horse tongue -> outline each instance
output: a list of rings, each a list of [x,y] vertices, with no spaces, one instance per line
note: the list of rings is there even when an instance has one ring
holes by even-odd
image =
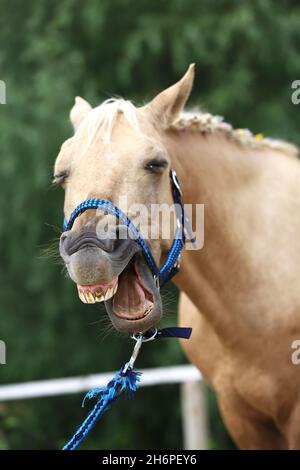
[[[129,269],[123,272],[119,278],[119,282],[118,289],[116,293],[113,298],[113,309],[114,313],[122,317],[129,317],[133,319],[140,316],[144,313],[146,300],[145,294],[143,289],[139,283],[136,275],[133,270]]]

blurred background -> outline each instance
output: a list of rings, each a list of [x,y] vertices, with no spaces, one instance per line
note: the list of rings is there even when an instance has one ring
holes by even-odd
[[[80,95],[95,105],[112,96],[122,96],[140,105],[180,78],[192,61],[197,64],[195,85],[190,104],[226,117],[231,124],[300,144],[299,129],[300,106],[291,103],[291,83],[300,77],[299,47],[300,43],[300,8],[297,0],[217,0],[134,0],[50,0],[0,0],[0,79],[6,82],[6,105],[0,105],[0,208],[0,338],[7,344],[7,364],[0,366],[0,384],[73,376],[117,370],[130,354],[132,343],[111,330],[104,310],[97,305],[86,306],[79,301],[74,283],[67,279],[57,256],[57,242],[61,228],[63,193],[51,187],[52,167],[61,144],[72,132],[68,116],[76,95]],[[82,447],[86,449],[182,449],[182,439],[179,388],[176,384],[141,389],[131,402],[118,401]],[[0,449],[42,449],[61,448],[84,416],[79,395],[0,403]],[[177,341],[172,340],[144,346],[137,368],[173,365],[186,362]],[[213,393],[209,389],[209,448],[225,449],[234,447],[222,423]],[[169,287],[164,296],[166,314],[163,325],[176,325],[177,291]]]

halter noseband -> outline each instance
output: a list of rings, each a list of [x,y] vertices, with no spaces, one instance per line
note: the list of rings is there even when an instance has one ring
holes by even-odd
[[[153,275],[157,287],[162,286],[174,276],[178,272],[181,253],[185,243],[185,219],[180,186],[175,170],[173,168],[170,172],[170,177],[171,185],[177,218],[177,226],[174,240],[165,262],[161,268],[158,268],[147,242],[143,238],[134,224],[123,211],[111,202],[107,200],[98,198],[88,199],[79,204],[72,213],[68,222],[64,219],[63,229],[66,231],[71,229],[77,217],[87,210],[100,208],[115,216],[125,224],[134,236],[134,241],[140,245],[147,263]]]

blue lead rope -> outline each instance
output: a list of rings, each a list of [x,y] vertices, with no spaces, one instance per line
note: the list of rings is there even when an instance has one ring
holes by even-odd
[[[192,329],[176,327],[172,328],[167,328],[159,330],[153,329],[145,333],[132,337],[137,341],[132,355],[128,363],[116,373],[113,379],[103,388],[96,388],[89,391],[83,399],[83,407],[86,401],[99,396],[98,400],[86,418],[69,441],[61,450],[76,450],[87,437],[95,425],[102,417],[112,404],[123,392],[127,392],[128,395],[132,395],[137,389],[137,385],[140,380],[142,373],[133,370],[133,366],[143,342],[145,342],[160,338],[172,337],[189,339]]]
[[[83,406],[86,399],[90,399],[100,394],[100,397],[84,421],[67,444],[63,448],[63,450],[76,450],[87,437],[94,426],[117,398],[123,391],[133,394],[137,388],[137,384],[140,380],[141,372],[136,372],[129,368],[124,372],[124,368],[122,368],[107,385],[105,388],[99,389],[93,389],[87,393],[83,401]]]

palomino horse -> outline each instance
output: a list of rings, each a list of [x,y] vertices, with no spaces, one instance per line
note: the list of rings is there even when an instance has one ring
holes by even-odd
[[[252,135],[249,131],[235,130],[219,118],[203,113],[182,113],[192,87],[194,68],[192,64],[181,80],[155,97],[148,105],[138,108],[126,100],[108,100],[95,109],[79,97],[70,113],[75,132],[63,145],[55,164],[54,180],[65,188],[64,210],[67,220],[77,204],[89,198],[103,198],[120,205],[119,196],[126,196],[128,205],[139,203],[147,207],[153,204],[173,204],[169,178],[170,167],[175,168],[182,186],[184,203],[205,203],[205,242],[202,250],[184,252],[180,273],[173,279],[181,292],[180,305],[180,324],[193,327],[193,336],[182,345],[188,357],[202,372],[217,394],[220,409],[230,434],[240,448],[255,449],[300,448],[300,374],[291,358],[293,341],[300,337],[300,165],[296,157],[297,149],[286,143]],[[159,321],[162,311],[160,295],[142,255],[132,239],[119,237],[102,239],[97,236],[97,222],[113,216],[89,210],[76,219],[72,229],[63,233],[60,243],[60,252],[71,278],[77,285],[80,298],[88,304],[104,300],[110,318],[117,329],[123,331],[145,331]],[[172,236],[168,240],[161,238],[147,240],[157,263],[161,264],[172,243]]]

